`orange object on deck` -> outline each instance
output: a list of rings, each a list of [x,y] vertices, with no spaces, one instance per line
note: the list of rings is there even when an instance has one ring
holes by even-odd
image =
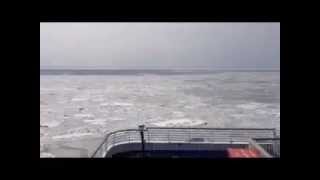
[[[259,152],[253,149],[234,148],[228,148],[228,157],[231,158],[259,158],[260,156],[259,157]]]

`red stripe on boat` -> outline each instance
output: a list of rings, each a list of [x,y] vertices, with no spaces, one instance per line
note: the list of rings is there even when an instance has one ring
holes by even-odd
[[[235,148],[229,148],[227,149],[228,153],[228,157],[233,158],[257,158],[259,157],[259,153],[255,150],[251,149]]]

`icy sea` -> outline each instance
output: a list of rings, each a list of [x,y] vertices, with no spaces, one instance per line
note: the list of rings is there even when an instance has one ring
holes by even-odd
[[[41,70],[40,79],[40,157],[89,157],[101,142],[104,136],[108,133],[119,129],[134,128],[141,124],[159,127],[243,127],[276,128],[280,131],[280,71],[207,71],[129,70]]]

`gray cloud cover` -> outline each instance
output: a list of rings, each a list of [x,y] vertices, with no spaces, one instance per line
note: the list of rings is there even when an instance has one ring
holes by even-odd
[[[41,67],[50,68],[62,67],[67,68],[87,67],[102,68],[199,68],[222,69],[280,69],[280,23],[40,23],[40,59]]]

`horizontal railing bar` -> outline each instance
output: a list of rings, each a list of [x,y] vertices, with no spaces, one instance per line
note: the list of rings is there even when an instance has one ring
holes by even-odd
[[[276,129],[274,128],[189,128],[185,127],[187,128],[181,127],[149,127],[145,128],[148,130],[149,129],[153,129],[151,130],[158,129],[179,129],[183,130],[181,129],[192,130],[272,130],[272,131]]]
[[[221,135],[228,136],[268,136],[273,137],[273,135],[271,134],[244,134],[238,133],[240,134],[210,134],[212,135],[208,134],[189,134],[187,135],[200,136],[220,136],[218,135],[223,136]],[[168,134],[166,134],[148,134],[151,136],[164,136]],[[173,134],[171,135],[183,136],[181,135],[186,135],[187,133],[183,134]]]
[[[257,141],[263,140],[261,141],[265,140],[278,141],[280,141],[280,138],[252,138]]]

